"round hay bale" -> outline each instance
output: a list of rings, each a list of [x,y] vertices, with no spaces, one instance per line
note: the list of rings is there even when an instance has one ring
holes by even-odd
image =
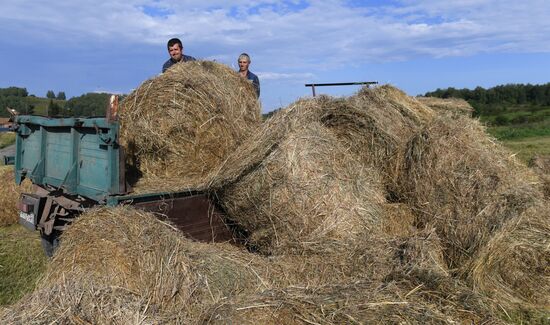
[[[449,268],[456,268],[461,266],[473,256],[477,250],[485,245],[494,232],[508,220],[520,214],[536,202],[541,200],[541,194],[533,185],[534,175],[523,165],[518,163],[505,149],[486,134],[483,127],[475,120],[459,116],[454,118],[443,116],[429,124],[408,142],[401,168],[398,190],[400,199],[411,207],[417,217],[416,226],[421,229],[426,226],[435,227],[444,248],[446,260]]]
[[[480,251],[472,262],[464,268],[473,284],[473,287],[487,294],[501,307],[509,310],[520,308],[540,308],[548,310],[550,304],[550,206],[545,203],[528,209],[522,214],[507,221]]]
[[[206,245],[192,242],[148,213],[128,207],[92,209],[77,219],[62,236],[59,250],[55,255],[44,276],[33,293],[10,308],[9,312],[2,319],[2,323],[87,323],[100,324],[113,323],[124,324],[131,320],[139,320],[146,323],[191,323],[208,303],[216,303],[229,296],[243,292],[249,294],[269,288],[270,271],[262,260],[241,249],[228,245]]]
[[[469,104],[466,100],[458,98],[447,98],[427,97],[417,96],[416,99],[421,103],[436,111],[447,114],[461,114],[467,116],[471,116],[474,111],[473,107]]]
[[[366,167],[349,153],[336,137],[315,121],[307,123],[303,120],[284,114],[270,120],[258,135],[238,151],[227,161],[221,174],[211,182],[211,187],[232,220],[248,235],[250,246],[266,254],[281,252],[327,249],[332,245],[339,245],[369,234],[378,222],[384,197],[376,172]],[[305,102],[314,106],[316,102]]]
[[[399,143],[405,141],[417,130],[435,117],[434,111],[424,105],[415,98],[407,95],[402,91],[390,85],[383,85],[383,86],[372,88],[364,87],[355,95],[349,98],[350,101],[371,116],[379,128],[383,130]]]
[[[349,137],[349,142],[362,161],[367,162],[375,166],[381,171],[389,198],[392,199],[397,175],[396,156],[401,155],[407,141],[421,128],[435,117],[435,113],[429,108],[400,90],[390,85],[384,85],[379,87],[372,88],[364,87],[356,94],[346,100],[358,112],[353,118],[353,123],[359,126]],[[338,128],[340,134],[347,132],[349,128],[346,124],[343,128]],[[337,114],[335,121],[343,120]]]
[[[131,178],[139,178],[135,191],[169,190],[200,186],[204,181],[204,177],[226,159],[227,155],[231,152],[260,125],[260,107],[252,85],[227,66],[209,61],[193,61],[176,65],[163,74],[144,82],[122,102],[120,116],[121,125],[120,142],[127,150],[129,168],[132,172]]]
[[[19,215],[19,211],[17,207],[17,203],[19,200],[21,193],[27,192],[31,192],[32,188],[32,183],[26,179],[19,187],[15,182],[15,175],[13,166],[0,166],[0,183],[3,184],[0,188],[0,227],[15,224],[18,222]]]

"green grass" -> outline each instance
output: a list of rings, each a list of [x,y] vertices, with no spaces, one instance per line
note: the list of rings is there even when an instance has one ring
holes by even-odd
[[[41,245],[39,234],[28,230],[19,225],[13,225],[8,227],[0,227],[0,306],[14,303],[27,293],[33,290],[37,280],[44,271],[47,263],[47,259],[44,254]]]
[[[50,100],[51,99],[46,98],[27,96],[29,97],[25,97],[25,99],[29,105],[33,105],[34,107],[34,115],[39,115],[46,116],[47,114],[47,110]],[[65,100],[61,100],[53,99],[53,102],[56,103],[62,107],[64,107],[66,102]],[[22,114],[24,114],[23,111]]]
[[[498,126],[490,127],[486,130],[493,136],[500,140],[516,140],[531,137],[535,137],[550,136],[550,119],[544,121],[533,123],[529,123],[517,125],[507,126]]]
[[[0,149],[4,148],[10,145],[15,143],[15,133],[13,132],[4,132],[0,133]]]
[[[514,153],[516,153],[518,158],[527,164],[531,158],[535,155],[550,155],[550,136],[543,136],[541,137],[529,137],[520,139],[508,140],[501,141],[502,144]]]

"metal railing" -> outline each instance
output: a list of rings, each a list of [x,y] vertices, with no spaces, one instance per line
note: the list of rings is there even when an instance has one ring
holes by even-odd
[[[305,84],[306,87],[312,87],[312,93],[314,98],[316,95],[315,87],[326,86],[339,86],[358,85],[367,85],[367,87],[370,85],[374,84],[378,84],[378,82],[374,81],[370,81],[366,82],[354,82],[334,83],[317,83]]]

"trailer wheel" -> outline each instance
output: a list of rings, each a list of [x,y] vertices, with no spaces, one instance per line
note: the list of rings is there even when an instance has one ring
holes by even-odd
[[[45,255],[51,258],[52,257],[59,246],[59,238],[58,236],[54,234],[48,235],[41,234],[41,242]]]

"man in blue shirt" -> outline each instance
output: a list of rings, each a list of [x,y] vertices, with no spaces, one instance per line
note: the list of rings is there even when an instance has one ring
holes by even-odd
[[[260,84],[259,79],[255,74],[250,71],[249,70],[249,66],[251,62],[249,55],[245,53],[243,53],[238,57],[239,73],[241,76],[246,78],[250,81],[251,81],[255,89],[257,97],[261,96],[260,95]]]
[[[195,57],[184,55],[183,52],[183,48],[181,40],[177,38],[173,38],[168,41],[167,46],[170,57],[163,65],[162,70],[163,73],[169,68],[173,65],[179,62],[195,61]]]

